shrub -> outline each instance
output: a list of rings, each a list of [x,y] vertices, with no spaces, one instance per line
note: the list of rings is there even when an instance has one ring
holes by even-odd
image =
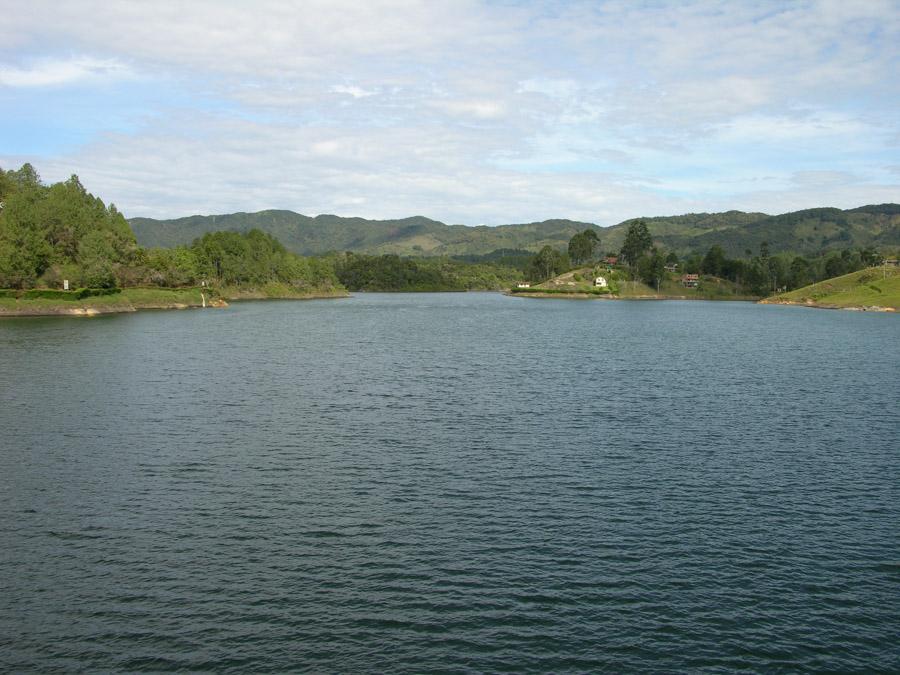
[[[76,290],[79,299],[83,298],[92,297],[107,296],[116,294],[120,292],[120,288],[84,288]]]
[[[56,289],[30,289],[23,292],[20,297],[27,299],[45,299],[71,301],[83,299],[89,297],[105,296],[114,294],[119,292],[119,289],[111,288],[82,288],[68,291]]]
[[[68,300],[77,299],[75,291],[65,291],[54,289],[30,289],[23,292],[21,297],[25,299],[47,299]]]

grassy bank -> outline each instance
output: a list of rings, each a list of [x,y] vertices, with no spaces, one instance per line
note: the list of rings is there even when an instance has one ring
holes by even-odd
[[[302,289],[285,284],[273,283],[254,287],[230,286],[217,289],[193,287],[176,289],[152,287],[128,288],[99,295],[86,294],[80,291],[64,292],[60,291],[28,292],[0,291],[0,316],[89,316],[152,309],[183,309],[204,307],[226,307],[229,300],[276,299],[302,299],[344,297],[348,292],[338,287],[306,288]]]
[[[900,268],[873,267],[830,279],[786,293],[776,295],[761,301],[767,304],[791,304],[834,309],[844,309],[900,311]]]
[[[8,293],[0,297],[0,316],[64,315],[83,316],[112,313],[130,312],[142,309],[179,309],[204,306],[201,292],[205,294],[207,305],[213,306],[218,303],[208,289],[191,288],[179,289],[149,288],[127,288],[109,294],[85,297],[80,297],[74,292],[68,297],[10,297]]]

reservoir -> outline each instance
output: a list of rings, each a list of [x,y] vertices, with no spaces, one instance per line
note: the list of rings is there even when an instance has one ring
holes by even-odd
[[[167,670],[380,672],[897,671],[900,660],[900,316],[739,303],[533,300],[486,293],[363,295],[341,300],[234,303],[229,309],[152,312],[92,318],[33,318],[0,320],[0,671]]]

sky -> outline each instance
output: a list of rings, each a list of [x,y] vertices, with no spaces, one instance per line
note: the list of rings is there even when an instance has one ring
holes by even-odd
[[[565,217],[609,226],[631,217],[737,210],[777,213],[813,207],[900,202],[900,0],[524,2],[520,1],[362,0],[134,2],[102,0],[0,0],[0,167],[10,169],[31,161],[47,183],[77,174],[88,189],[128,215],[163,218],[281,208],[303,213],[388,218],[422,215],[450,223],[494,225]]]

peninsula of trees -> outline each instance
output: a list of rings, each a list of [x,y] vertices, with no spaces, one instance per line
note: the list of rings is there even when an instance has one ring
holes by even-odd
[[[775,295],[773,302],[834,307],[853,306],[894,309],[900,305],[900,289],[896,255],[890,258],[874,247],[823,251],[815,256],[771,252],[768,242],[762,241],[758,252],[747,251],[745,257],[730,258],[719,245],[713,245],[704,254],[694,253],[680,259],[676,252],[662,248],[652,234],[645,220],[630,221],[621,250],[601,253],[601,241],[592,229],[573,236],[566,252],[546,246],[532,257],[525,276],[535,284],[518,284],[513,293],[535,297],[563,295],[573,297],[590,296],[640,298],[752,299]],[[872,268],[881,265],[881,272]],[[865,301],[863,305],[848,304]]]
[[[104,303],[121,304],[122,298],[109,298],[120,290],[143,289],[143,293],[131,293],[159,304],[160,298],[177,297],[163,293],[148,294],[147,289],[207,289],[202,293],[189,294],[199,304],[219,297],[270,296],[300,297],[345,294],[329,261],[302,257],[290,252],[273,237],[263,231],[206,233],[188,245],[171,248],[147,248],[139,246],[127,221],[114,205],[108,205],[87,191],[77,177],[47,186],[29,163],[18,170],[0,171],[0,285],[7,314],[16,300],[81,300],[88,296],[107,297]]]

